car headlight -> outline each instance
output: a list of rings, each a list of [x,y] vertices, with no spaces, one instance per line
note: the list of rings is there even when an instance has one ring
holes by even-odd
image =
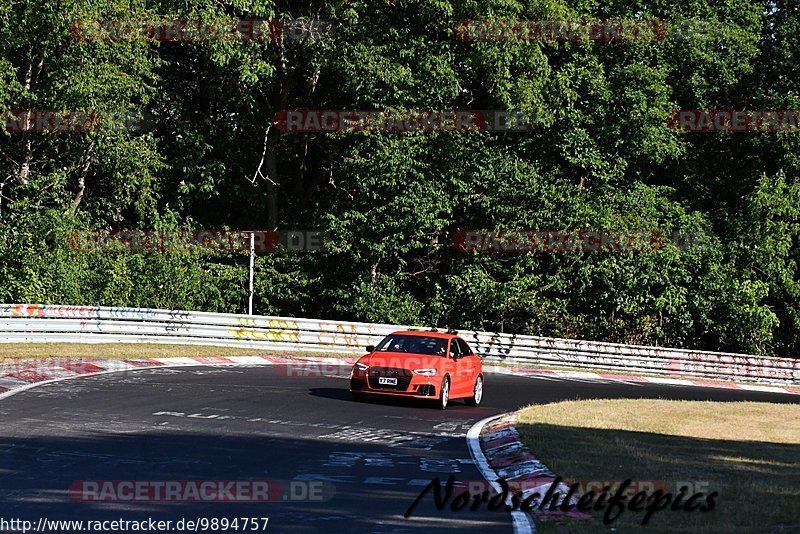
[[[434,368],[425,368],[423,369],[415,369],[414,372],[416,374],[429,377],[435,376],[437,374],[437,370]]]
[[[369,368],[369,366],[365,364],[358,362],[357,361],[354,367],[354,368],[359,371],[367,371]]]

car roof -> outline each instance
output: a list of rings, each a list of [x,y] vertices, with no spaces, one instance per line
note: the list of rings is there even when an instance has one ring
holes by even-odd
[[[445,339],[451,339],[457,337],[457,335],[449,333],[426,331],[408,330],[406,331],[397,331],[392,333],[392,335],[407,335],[425,337],[431,337]]]

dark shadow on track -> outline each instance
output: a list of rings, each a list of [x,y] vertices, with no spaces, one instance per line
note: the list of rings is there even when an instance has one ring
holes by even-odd
[[[365,403],[378,405],[399,407],[404,406],[418,408],[425,408],[439,410],[438,399],[434,398],[395,397],[396,396],[372,395],[366,394],[362,400],[355,400],[348,389],[334,388],[310,388],[309,393],[311,396],[320,397],[357,404]],[[463,399],[454,399],[449,402],[446,410],[471,409],[475,408],[466,405]]]
[[[76,437],[40,437],[18,438],[0,437],[0,517],[12,517],[35,522],[42,516],[52,520],[144,520],[150,518],[158,521],[205,518],[270,517],[267,532],[429,532],[446,527],[468,532],[510,531],[510,517],[505,512],[436,510],[432,498],[425,499],[411,519],[404,519],[403,513],[420,493],[421,486],[404,484],[385,485],[365,484],[367,477],[397,477],[403,481],[410,475],[431,479],[440,475],[418,472],[388,453],[385,446],[366,443],[336,443],[298,438],[288,439],[259,435],[223,436],[213,432],[176,433],[155,431],[151,433],[113,434],[100,433]],[[192,502],[150,498],[136,502],[123,497],[122,502],[87,500],[103,494],[104,488],[121,488],[102,484],[117,481],[248,481],[266,481],[279,488],[272,502],[249,502],[241,501],[210,502],[198,499]],[[324,485],[321,499],[293,499],[291,494],[306,495],[301,485],[315,480]],[[362,458],[379,459],[383,467],[377,468]],[[122,491],[105,492],[105,498],[123,495]],[[84,482],[100,484],[85,493]],[[302,489],[291,492],[292,484]],[[462,480],[472,476],[464,472]]]
[[[326,398],[340,401],[359,402],[354,399],[348,389],[340,388],[309,388],[309,394],[313,396]]]

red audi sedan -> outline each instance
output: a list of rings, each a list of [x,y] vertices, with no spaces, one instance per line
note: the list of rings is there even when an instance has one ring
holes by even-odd
[[[350,389],[355,399],[361,400],[368,394],[437,399],[438,407],[445,410],[449,401],[455,399],[464,399],[467,404],[477,406],[481,403],[484,383],[482,360],[472,350],[466,342],[455,334],[425,331],[399,331],[389,335],[376,346],[366,346],[368,352],[355,363],[351,374]]]

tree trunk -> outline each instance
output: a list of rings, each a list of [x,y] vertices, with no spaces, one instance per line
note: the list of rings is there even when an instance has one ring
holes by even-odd
[[[25,142],[25,148],[24,161],[20,164],[16,179],[22,185],[26,185],[29,179],[31,163],[33,158],[32,142],[29,137]],[[35,64],[33,60],[28,61],[25,73],[25,81],[24,85],[27,92],[32,92],[43,67],[44,59],[42,56]],[[30,121],[30,114],[28,114],[26,121]]]
[[[25,144],[25,152],[24,161],[20,164],[18,172],[16,176],[17,181],[22,185],[27,185],[30,173],[30,168],[32,161],[33,154],[32,149],[32,143],[31,139],[26,139]]]
[[[91,164],[95,141],[92,139],[86,151],[78,179],[78,190],[74,197],[69,210],[70,215],[74,215],[82,200],[86,189],[85,181]]]

